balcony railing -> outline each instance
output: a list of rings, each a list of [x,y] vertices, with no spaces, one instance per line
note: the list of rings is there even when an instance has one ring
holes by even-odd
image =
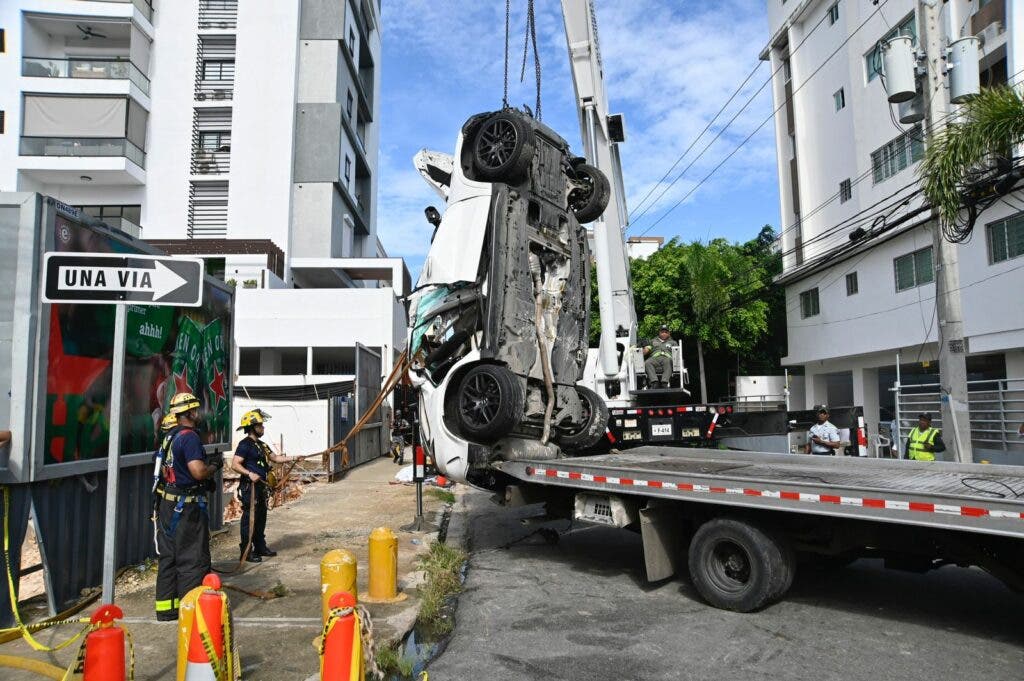
[[[145,168],[145,152],[125,138],[66,138],[44,137],[21,137],[19,154],[23,156],[124,157],[133,162],[141,168]]]
[[[97,1],[128,3],[134,4],[147,19],[147,20],[152,21],[153,11],[152,3],[147,0],[99,0]]]
[[[150,88],[150,80],[130,61],[123,59],[92,58],[88,59],[72,59],[37,57],[24,57],[22,61],[22,75],[26,77],[104,79],[126,79],[133,83],[144,93],[148,95]]]
[[[195,150],[193,153],[193,158],[191,166],[192,174],[209,175],[227,174],[230,169],[230,151],[217,151]]]
[[[123,217],[100,217],[99,220],[111,227],[122,231],[136,238],[141,238],[142,229],[141,226]]]
[[[229,100],[233,99],[233,81],[201,81],[197,84],[196,93],[196,99],[201,101],[216,100]]]
[[[199,10],[199,20],[198,25],[200,29],[231,29],[236,28],[237,20],[238,4],[237,0],[201,0]]]

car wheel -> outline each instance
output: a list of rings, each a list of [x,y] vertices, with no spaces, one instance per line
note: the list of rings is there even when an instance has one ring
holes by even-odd
[[[490,444],[508,435],[521,419],[524,407],[524,392],[519,380],[507,367],[490,364],[481,364],[470,369],[461,379],[456,390],[455,409],[458,434],[467,440],[482,444]]]
[[[564,450],[582,450],[593,446],[599,442],[606,432],[609,416],[607,406],[602,398],[593,391],[582,386],[576,386],[576,390],[583,404],[584,416],[581,426],[559,436],[559,443]]]
[[[587,164],[579,164],[573,167],[578,182],[582,183],[585,187],[577,187],[570,191],[568,198],[570,209],[581,224],[589,223],[599,218],[606,208],[610,199],[610,184],[604,173],[597,168]]]
[[[696,589],[705,600],[714,607],[741,612],[750,612],[766,606],[783,595],[791,585],[794,573],[794,555],[785,541],[752,524],[733,519],[719,518],[708,521],[697,530],[690,545],[688,563],[691,578]]]
[[[481,180],[514,183],[521,181],[526,175],[534,156],[534,133],[518,114],[505,111],[497,113],[482,123],[476,133],[473,144],[473,165],[477,175]]]

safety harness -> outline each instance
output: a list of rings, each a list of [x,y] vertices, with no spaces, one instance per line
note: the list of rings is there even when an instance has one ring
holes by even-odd
[[[168,538],[173,537],[186,504],[197,503],[204,514],[208,512],[206,494],[200,486],[194,485],[187,488],[177,488],[174,467],[174,459],[173,444],[178,436],[186,432],[193,432],[191,428],[179,427],[169,432],[164,438],[160,447],[155,454],[157,460],[155,468],[159,470],[159,479],[154,482],[154,511],[153,515],[154,529],[159,526]],[[159,520],[159,503],[161,498],[175,503],[174,513],[167,528],[163,528]],[[156,545],[156,535],[153,541]]]

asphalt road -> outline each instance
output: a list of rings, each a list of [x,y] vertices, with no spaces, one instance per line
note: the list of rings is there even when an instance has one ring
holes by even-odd
[[[574,529],[552,545],[536,534],[508,548],[500,547],[531,532],[518,521],[537,509],[505,509],[492,505],[485,494],[467,494],[471,556],[467,580],[457,608],[455,632],[445,652],[428,667],[432,681],[464,679],[638,680],[655,679],[759,679],[928,680],[1024,680],[1024,598],[981,571],[949,567],[922,575],[883,569],[879,560],[862,560],[830,573],[801,570],[786,600],[754,615],[720,611],[703,604],[684,577],[648,585],[644,579],[640,536],[608,528]],[[566,521],[549,525],[564,531]]]

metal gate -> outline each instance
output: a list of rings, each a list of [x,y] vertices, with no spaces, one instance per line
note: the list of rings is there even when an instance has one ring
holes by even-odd
[[[346,395],[331,398],[329,410],[330,442],[335,443],[344,439],[374,401],[381,390],[382,382],[382,360],[380,354],[362,345],[356,344],[355,379],[352,392]],[[348,443],[348,463],[350,467],[370,461],[386,453],[387,440],[385,436],[386,425],[382,407]],[[340,451],[332,454],[328,463],[327,478],[333,481],[343,473],[342,456]]]
[[[968,400],[972,448],[975,460],[1003,464],[1024,464],[1024,437],[1021,432],[1024,427],[1024,378],[1011,378],[973,381],[968,382]],[[939,387],[935,383],[918,385],[893,385],[896,398],[896,418],[898,422],[899,440],[902,446],[921,412],[931,413],[933,427],[943,428]],[[947,444],[947,458],[952,456],[950,444],[953,434],[944,432],[943,436]]]

